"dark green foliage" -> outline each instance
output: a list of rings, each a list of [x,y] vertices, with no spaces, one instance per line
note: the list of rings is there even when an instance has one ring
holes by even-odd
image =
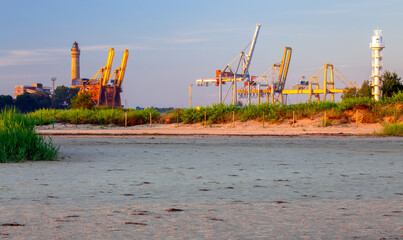
[[[352,109],[358,107],[366,109],[369,109],[377,103],[374,99],[367,97],[358,97],[354,98],[350,98],[344,99],[338,104],[338,108],[342,111],[344,111]]]
[[[44,136],[37,134],[34,129],[35,123],[31,118],[19,113],[15,110],[3,110],[0,114],[0,162],[19,162],[29,160],[51,160],[56,159],[59,148],[53,145],[51,139],[46,140]]]
[[[39,108],[38,105],[37,101],[35,97],[28,93],[27,93],[17,96],[15,103],[15,106],[22,112],[30,112],[35,110]]]
[[[344,100],[350,98],[354,98],[359,96],[359,90],[358,92],[357,88],[353,87],[354,88],[346,88],[347,92],[344,92],[341,97],[343,101]]]
[[[61,109],[66,109],[71,103],[71,99],[77,95],[79,90],[78,88],[71,88],[61,85],[63,86],[58,86],[55,90],[55,92],[52,98],[52,108]]]
[[[50,108],[51,106],[51,100],[50,96],[44,93],[34,93],[32,94],[28,93],[24,93],[24,94],[17,96],[15,103],[15,107],[17,107],[20,111],[25,113],[34,111],[38,109],[45,108]]]
[[[359,90],[356,88],[355,87],[351,88],[346,88],[347,90],[347,92],[343,93],[341,97],[343,101],[344,100],[349,98],[362,97],[372,98],[372,86],[370,86],[369,81],[365,80],[364,80],[362,85],[360,89]]]
[[[51,106],[51,99],[49,95],[44,93],[38,92],[31,94],[36,100],[37,105],[37,109],[48,108],[52,107]]]
[[[91,109],[94,107],[94,103],[92,99],[90,94],[86,92],[84,92],[84,93],[76,95],[76,96],[72,98],[70,108],[73,109]]]
[[[398,76],[396,72],[392,73],[388,71],[385,71],[381,79],[381,83],[382,85],[381,89],[383,97],[392,97],[394,93],[396,93],[400,91],[403,91],[403,84],[400,82],[401,78],[399,77]]]
[[[12,107],[13,105],[13,98],[9,95],[0,95],[0,110],[5,108],[8,107]]]
[[[372,87],[369,82],[370,81],[365,80],[364,81],[359,91],[359,96],[362,97],[372,98]]]

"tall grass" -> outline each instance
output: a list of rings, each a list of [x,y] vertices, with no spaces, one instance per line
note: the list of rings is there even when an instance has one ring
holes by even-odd
[[[64,123],[79,124],[98,124],[103,125],[112,124],[119,125],[123,126],[125,122],[125,111],[122,109],[101,109],[76,109],[64,110],[44,109],[38,110],[30,114],[36,125],[42,125],[50,124],[54,122]],[[160,113],[154,109],[147,109],[141,110],[127,109],[127,116],[128,126],[148,123],[150,119],[150,113],[153,121],[158,121],[160,117]]]
[[[385,124],[382,129],[380,135],[397,136],[403,136],[403,123],[395,123],[393,124]]]
[[[363,97],[348,98],[338,103],[334,103],[329,101],[323,102],[310,102],[286,105],[263,103],[258,105],[252,104],[241,107],[236,105],[215,104],[210,106],[184,109],[175,109],[166,113],[163,117],[156,109],[133,110],[135,109],[112,109],[103,107],[95,108],[90,110],[84,109],[57,110],[47,109],[37,110],[30,115],[34,120],[36,125],[45,124],[50,124],[54,122],[77,124],[98,124],[103,125],[112,124],[124,126],[125,122],[125,110],[127,113],[127,125],[130,126],[149,123],[151,113],[153,122],[162,122],[169,123],[182,122],[186,124],[201,123],[205,121],[205,117],[208,124],[217,124],[231,122],[235,115],[235,120],[243,121],[254,120],[262,121],[262,120],[274,122],[292,118],[294,112],[297,119],[308,118],[313,118],[318,114],[322,114],[327,111],[329,119],[339,119],[345,123],[349,121],[349,114],[345,111],[358,110],[365,110],[365,122],[380,122],[384,117],[399,114],[391,104],[403,103],[403,92],[399,92],[391,97],[377,102],[372,99]]]
[[[215,105],[197,108],[191,108],[183,110],[180,114],[183,122],[187,124],[203,122],[206,113],[207,122],[211,123],[224,123],[232,121],[233,113],[235,113],[236,119],[241,121],[254,120],[265,120],[278,121],[276,120],[287,118],[292,118],[294,110],[296,112],[298,117],[310,117],[318,112],[330,109],[336,109],[338,105],[336,103],[328,102],[312,102],[308,103],[303,103],[292,105],[284,105],[264,103],[258,105],[254,104],[247,105],[243,107],[232,105],[217,104]]]
[[[21,114],[14,109],[10,109],[6,110],[2,110],[0,114],[0,162],[19,162],[29,160],[52,160],[56,158],[58,153],[59,147],[54,146],[51,139],[46,140],[44,136],[37,134],[34,129],[35,121],[25,115]]]

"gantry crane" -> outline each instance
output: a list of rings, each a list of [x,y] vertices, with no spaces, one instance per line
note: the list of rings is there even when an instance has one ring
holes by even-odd
[[[223,103],[222,92],[222,85],[228,82],[232,84],[229,88],[224,98],[224,101],[230,90],[232,89],[232,104],[237,104],[237,82],[251,82],[251,77],[249,73],[249,69],[252,59],[261,24],[257,24],[253,38],[250,47],[248,55],[245,55],[244,50],[233,60],[222,69],[220,70],[216,70],[216,76],[211,78],[205,79],[199,79],[195,81],[198,86],[204,85],[208,85],[214,83],[219,87],[219,103]],[[236,67],[231,68],[231,65],[237,61]],[[248,102],[251,100],[248,98]],[[250,86],[250,84],[247,85]]]
[[[295,85],[292,86],[293,89],[289,89],[283,90],[283,94],[309,94],[309,101],[311,101],[313,95],[316,97],[317,101],[320,101],[320,94],[323,94],[323,101],[326,101],[327,94],[330,94],[332,103],[334,100],[334,93],[342,93],[346,91],[346,89],[339,89],[335,88],[334,83],[335,76],[348,88],[357,87],[357,84],[347,80],[340,72],[336,70],[333,64],[326,63],[322,68],[309,78],[306,81],[304,78]],[[319,78],[323,73],[323,82],[320,81]],[[328,79],[328,71],[330,71],[330,79]]]
[[[282,96],[288,74],[289,66],[291,60],[292,48],[290,47],[285,47],[284,50],[282,61],[278,63],[273,64],[272,67],[267,70],[260,76],[253,79],[253,81],[245,82],[246,86],[238,91],[240,97],[248,96],[248,100],[251,95],[258,98],[258,103],[260,103],[260,97],[266,95],[267,97],[267,101],[269,101],[269,96],[271,96],[272,103],[279,100],[277,99],[280,98],[282,103]],[[247,87],[249,89],[244,89]]]
[[[76,85],[71,87],[80,88],[79,94],[86,92],[90,94],[93,101],[96,106],[109,106],[113,108],[117,107],[121,107],[121,101],[120,92],[122,92],[122,86],[123,78],[125,73],[128,57],[128,51],[126,48],[124,51],[121,66],[115,70],[112,74],[110,74],[114,56],[114,48],[110,48],[108,57],[106,65],[99,70],[92,78],[87,81],[83,81],[81,85]],[[111,80],[111,76],[115,75],[115,79]]]

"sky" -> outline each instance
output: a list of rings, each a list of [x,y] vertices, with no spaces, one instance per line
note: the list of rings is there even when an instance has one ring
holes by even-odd
[[[210,105],[218,102],[218,87],[196,87],[195,79],[214,77],[216,69],[222,69],[244,49],[252,39],[256,24],[262,24],[250,68],[251,75],[259,75],[281,60],[285,45],[293,48],[286,88],[290,88],[303,76],[310,77],[327,63],[331,63],[350,81],[356,81],[359,86],[371,75],[371,50],[369,46],[374,29],[381,29],[385,43],[383,68],[403,76],[403,0],[340,0],[336,1],[296,0],[290,1],[252,0],[205,0],[201,1],[183,0],[116,0],[112,1],[100,0],[71,0],[67,1],[41,0],[0,0],[0,27],[1,31],[0,46],[0,94],[14,96],[14,85],[30,85],[38,82],[51,87],[51,77],[57,77],[56,85],[71,86],[71,57],[70,50],[74,41],[78,42],[81,51],[80,60],[80,74],[82,78],[91,78],[105,65],[110,47],[116,48],[113,69],[119,68],[124,48],[129,50],[129,57],[123,84],[122,102],[128,107],[187,107],[189,103],[189,84],[193,84],[193,106]],[[300,95],[292,97],[294,102],[306,101],[307,96]],[[336,87],[344,88],[343,84],[336,82]]]

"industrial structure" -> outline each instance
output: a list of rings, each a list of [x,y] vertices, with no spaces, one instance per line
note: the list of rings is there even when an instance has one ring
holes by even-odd
[[[114,48],[110,48],[108,57],[106,65],[99,70],[91,79],[80,78],[79,67],[79,59],[80,51],[76,42],[75,42],[71,50],[72,58],[72,88],[80,88],[79,94],[85,93],[89,93],[93,101],[96,106],[109,106],[113,108],[122,106],[121,101],[120,93],[122,92],[122,84],[126,68],[128,58],[129,54],[127,49],[124,50],[121,65],[120,67],[116,69],[111,74],[112,65],[114,57]]]
[[[378,102],[381,94],[380,87],[381,89],[381,84],[380,80],[381,76],[381,72],[382,66],[381,61],[383,57],[381,52],[385,46],[384,47],[383,38],[381,34],[381,30],[374,30],[374,34],[372,37],[372,42],[370,43],[370,47],[372,50],[372,59],[373,57],[372,64],[372,74],[370,78],[372,79],[372,83],[371,85],[373,88],[372,96],[373,95],[375,100]]]
[[[245,55],[244,50],[233,60],[222,69],[220,70],[216,70],[216,74],[215,77],[207,79],[199,79],[195,81],[198,86],[213,84],[212,83],[219,87],[219,103],[223,103],[222,92],[222,85],[228,82],[231,84],[224,98],[225,99],[231,89],[232,89],[232,104],[238,104],[237,95],[237,82],[246,82],[250,83],[253,79],[249,72],[249,69],[253,55],[261,24],[257,24],[250,46],[248,55]],[[237,61],[234,68],[230,66]],[[250,102],[250,96],[249,94],[248,103]],[[250,84],[247,85],[250,87]]]
[[[17,98],[17,96],[22,95],[26,93],[35,94],[45,94],[50,96],[51,94],[51,88],[47,86],[42,86],[44,85],[40,83],[36,83],[32,85],[16,85],[15,88],[14,97]]]
[[[247,98],[247,103],[251,104],[251,98],[256,98],[259,105],[261,97],[266,97],[266,101],[273,104],[277,102],[283,104],[283,96],[290,94],[308,94],[310,102],[313,96],[318,100],[326,101],[329,94],[330,100],[334,102],[334,94],[346,92],[348,87],[357,87],[356,83],[348,82],[341,73],[337,71],[333,65],[328,63],[311,77],[306,80],[304,78],[290,89],[285,89],[286,82],[292,53],[292,47],[285,47],[281,62],[274,64],[260,76],[253,76],[249,73],[249,69],[251,62],[259,31],[261,25],[259,23],[256,27],[255,33],[251,42],[249,53],[247,57],[242,50],[240,55],[232,61],[221,70],[217,70],[215,77],[206,79],[196,79],[197,86],[207,86],[213,84],[219,87],[219,103],[223,103],[222,92],[222,85],[227,82],[232,83],[223,99],[225,100],[230,90],[232,89],[232,104],[238,104],[238,98]],[[342,89],[335,88],[335,75],[347,87]],[[243,86],[239,89],[237,87],[237,82],[243,82]],[[236,66],[231,68],[231,65],[238,60]],[[319,79],[323,74],[323,80]],[[371,44],[378,47],[380,45]],[[380,54],[375,53],[376,57]]]
[[[260,97],[266,97],[268,103],[270,98],[272,103],[279,101],[279,97],[282,104],[283,100],[283,91],[285,87],[289,66],[291,60],[292,48],[290,47],[285,47],[284,50],[282,61],[274,64],[259,77],[255,77],[253,81],[245,82],[244,87],[237,91],[241,98],[246,96],[249,100],[251,96],[256,98],[257,96],[258,104],[260,104]]]

